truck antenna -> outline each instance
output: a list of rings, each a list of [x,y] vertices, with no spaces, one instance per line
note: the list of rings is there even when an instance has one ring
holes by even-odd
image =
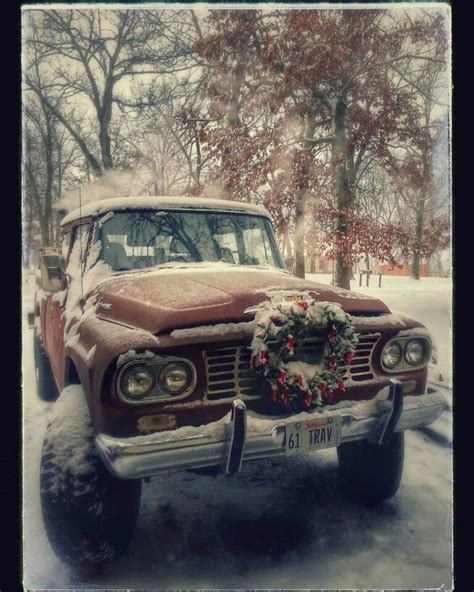
[[[79,215],[81,223],[78,228],[79,232],[80,248],[80,272],[81,294],[81,306],[82,308],[83,297],[84,299],[83,290],[83,256],[82,233],[82,205],[81,186],[79,186]]]

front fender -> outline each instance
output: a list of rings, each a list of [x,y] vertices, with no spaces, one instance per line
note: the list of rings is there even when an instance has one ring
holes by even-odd
[[[93,426],[96,433],[100,433],[104,428],[108,411],[106,396],[108,385],[107,371],[120,355],[132,349],[155,349],[160,342],[155,336],[145,331],[128,327],[98,318],[94,315],[85,317],[72,327],[66,340],[65,351],[65,364],[73,363],[85,393],[91,415]]]

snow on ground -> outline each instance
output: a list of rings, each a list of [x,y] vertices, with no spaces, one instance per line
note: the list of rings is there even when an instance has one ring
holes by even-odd
[[[43,529],[39,499],[39,468],[42,440],[52,405],[40,401],[35,393],[32,334],[26,323],[26,312],[32,305],[33,276],[25,277],[23,349],[24,519],[25,589],[46,588],[82,589],[125,588],[287,588],[391,588],[404,589],[452,587],[452,451],[437,444],[425,434],[412,431],[406,433],[405,469],[400,489],[395,498],[376,508],[350,501],[339,487],[335,449],[311,455],[245,464],[241,475],[208,477],[184,473],[158,478],[144,484],[141,510],[136,532],[128,552],[122,560],[95,574],[80,573],[61,563],[52,552]],[[384,278],[381,290],[375,287],[360,290],[382,297],[391,306],[425,322],[437,341],[449,337],[448,313],[450,305],[448,281],[432,278],[411,284],[408,278]]]

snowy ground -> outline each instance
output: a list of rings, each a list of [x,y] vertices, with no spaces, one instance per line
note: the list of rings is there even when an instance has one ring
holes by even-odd
[[[451,449],[441,446],[424,433],[407,432],[404,476],[397,496],[378,508],[371,508],[348,500],[339,487],[335,450],[329,450],[313,455],[245,465],[241,474],[234,476],[202,477],[185,473],[156,479],[144,485],[141,511],[136,532],[128,553],[120,563],[109,566],[100,574],[77,573],[57,559],[50,548],[43,528],[39,500],[39,464],[42,439],[51,405],[40,401],[35,394],[32,335],[26,324],[26,311],[31,303],[33,276],[27,274],[24,293],[23,369],[24,441],[24,515],[25,589],[50,588],[153,588],[287,588],[390,588],[405,589],[451,587],[452,469]],[[445,356],[441,372],[449,375],[450,329],[450,280],[430,278],[414,282],[406,278],[384,277],[382,288],[372,287],[359,290],[382,297],[393,308],[415,316],[427,325]],[[328,284],[331,276],[316,276]]]

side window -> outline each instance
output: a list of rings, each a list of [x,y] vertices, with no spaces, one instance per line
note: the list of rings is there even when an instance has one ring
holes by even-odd
[[[69,231],[64,232],[62,238],[61,248],[61,252],[62,256],[67,263],[67,257],[68,257],[71,238],[71,234],[72,234],[71,230],[67,230]]]
[[[83,225],[77,226],[74,230],[74,234],[73,245],[70,256],[69,263],[75,267],[84,269],[87,250],[89,224],[83,224]]]

